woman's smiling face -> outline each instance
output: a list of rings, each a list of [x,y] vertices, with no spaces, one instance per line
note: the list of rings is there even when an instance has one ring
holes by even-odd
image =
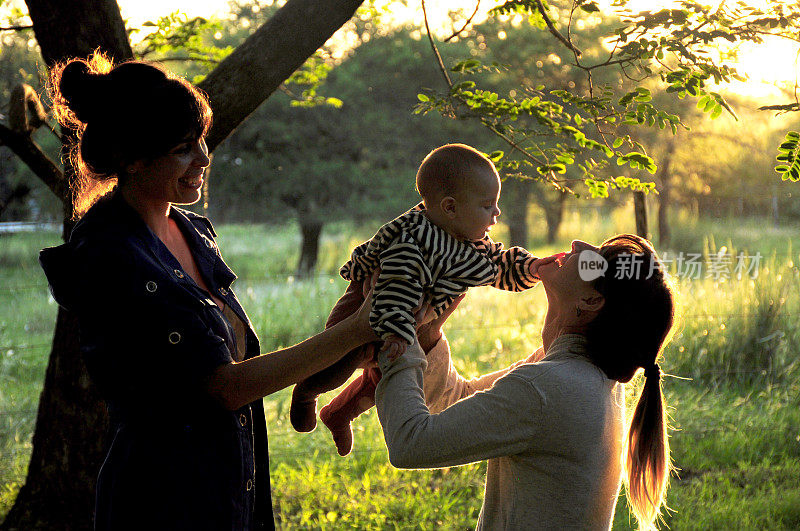
[[[134,190],[146,201],[157,203],[192,204],[198,201],[201,195],[204,171],[210,162],[204,138],[200,137],[188,137],[182,142],[174,147],[166,154],[147,162],[139,162],[139,172],[135,175],[131,176],[125,186]]]

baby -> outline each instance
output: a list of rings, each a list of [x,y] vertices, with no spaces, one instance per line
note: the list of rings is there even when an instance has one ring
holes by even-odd
[[[359,308],[364,299],[362,288],[376,270],[380,272],[374,287],[370,324],[383,343],[382,348],[391,357],[400,356],[415,339],[415,310],[423,303],[430,304],[437,316],[470,287],[488,285],[511,291],[521,291],[533,287],[538,280],[530,270],[536,258],[518,246],[503,251],[502,244],[493,242],[487,235],[500,213],[498,206],[501,182],[492,161],[475,149],[462,144],[449,144],[436,149],[426,156],[417,172],[416,185],[423,202],[379,229],[373,238],[355,248],[349,261],[341,268],[340,275],[351,283],[332,311],[325,328],[332,326]],[[319,412],[321,420],[330,429],[340,455],[347,455],[352,449],[351,421],[374,405],[374,392],[381,373],[375,368],[366,368],[361,375]],[[342,385],[365,360],[364,351],[353,351],[336,364],[296,385],[293,392],[290,416],[293,427],[298,431],[312,431],[316,425],[316,400],[318,395]]]

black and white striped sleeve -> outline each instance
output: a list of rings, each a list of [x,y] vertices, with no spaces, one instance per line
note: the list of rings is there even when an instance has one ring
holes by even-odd
[[[423,254],[415,240],[407,234],[401,234],[395,243],[383,251],[380,256],[381,272],[373,292],[373,305],[370,317],[370,323],[373,329],[383,340],[391,336],[399,336],[410,344],[414,342],[416,332],[415,325],[414,311],[422,301],[424,288],[431,284],[431,272],[426,264]]]
[[[532,255],[525,249],[521,247],[513,247],[504,250],[501,243],[488,240],[488,255],[498,268],[498,274],[492,286],[496,288],[516,292],[523,291],[535,286],[539,279],[531,274],[530,267],[537,258]]]

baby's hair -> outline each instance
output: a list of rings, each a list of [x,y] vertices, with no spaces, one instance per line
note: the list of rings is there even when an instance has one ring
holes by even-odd
[[[423,159],[416,176],[416,189],[425,201],[435,201],[443,197],[450,196],[455,197],[470,181],[475,176],[487,171],[496,175],[497,171],[492,161],[479,151],[467,145],[455,143],[442,146],[433,150]]]
[[[86,59],[73,59],[56,65],[51,71],[49,88],[53,103],[53,113],[63,127],[73,130],[75,139],[68,154],[77,174],[70,184],[75,209],[73,217],[78,218],[101,195],[113,187],[119,179],[125,179],[125,168],[138,160],[151,160],[167,154],[170,149],[189,139],[204,136],[211,125],[212,113],[205,95],[187,81],[157,64],[140,61],[130,61],[114,66],[110,59],[98,51]]]

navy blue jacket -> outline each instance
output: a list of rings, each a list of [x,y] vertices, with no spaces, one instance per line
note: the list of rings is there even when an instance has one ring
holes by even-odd
[[[110,194],[93,206],[75,227],[68,243],[41,251],[40,260],[55,300],[68,311],[76,313],[80,323],[80,347],[92,377],[109,406],[113,439],[98,477],[95,529],[244,530],[274,529],[271,501],[266,423],[261,399],[232,412],[224,409],[204,392],[206,379],[217,366],[231,362],[235,339],[232,328],[206,291],[199,287],[120,194]],[[260,354],[260,345],[252,325],[230,287],[236,277],[223,260],[215,242],[216,235],[210,222],[202,216],[173,207],[170,214],[184,235],[207,286],[246,323],[246,358]]]

